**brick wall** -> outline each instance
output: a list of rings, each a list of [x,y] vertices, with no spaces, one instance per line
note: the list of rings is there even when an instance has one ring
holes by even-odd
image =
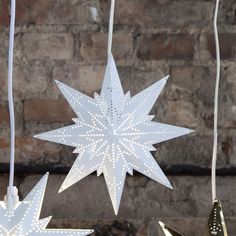
[[[33,139],[32,135],[69,124],[74,114],[58,90],[54,80],[59,80],[89,95],[100,91],[106,59],[109,0],[17,0],[17,19],[14,71],[14,91],[16,115],[16,184],[19,188],[20,193],[23,197],[47,170],[51,171],[42,216],[53,215],[52,227],[88,227],[96,229],[96,235],[161,236],[157,221],[161,219],[174,226],[186,235],[198,236],[203,235],[210,206],[211,197],[210,184],[210,172],[212,145],[214,81],[215,79],[215,51],[212,24],[214,0],[117,0],[114,34],[113,51],[125,91],[130,90],[133,95],[150,85],[168,73],[172,76],[152,112],[158,121],[187,127],[197,130],[194,134],[158,145],[155,156],[174,186],[174,191],[169,190],[145,177],[138,175],[127,178],[119,215],[115,218],[103,178],[93,174],[61,194],[57,194],[58,189],[75,158],[71,148],[64,146]],[[236,134],[235,130],[236,126],[236,4],[234,0],[221,0],[219,26],[222,57],[222,72],[220,88],[219,146],[218,169],[218,195],[222,200],[230,235],[235,236],[236,210],[235,200],[236,192]],[[0,198],[6,193],[9,153],[9,118],[7,106],[7,71],[8,27],[9,23],[8,0],[0,0],[0,133]],[[92,17],[91,6],[96,14]]]

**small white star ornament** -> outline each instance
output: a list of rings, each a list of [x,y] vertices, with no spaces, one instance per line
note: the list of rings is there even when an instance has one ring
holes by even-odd
[[[38,135],[34,136],[37,138],[75,147],[74,153],[79,153],[79,155],[62,185],[60,192],[74,184],[93,172],[96,171],[98,176],[104,174],[105,179],[115,212],[117,215],[119,207],[125,179],[127,171],[131,175],[133,175],[133,169],[170,188],[170,183],[149,151],[155,151],[153,144],[158,143],[191,133],[189,129],[153,122],[153,116],[148,115],[158,97],[167,81],[168,76],[133,97],[130,96],[130,93],[124,94],[116,66],[112,54],[109,54],[108,61],[104,80],[100,96],[95,93],[94,98],[89,97],[79,92],[60,82],[56,81],[61,91],[78,117],[73,120],[75,124]]]
[[[48,177],[48,174],[46,174],[33,189],[27,196],[23,201],[18,201],[17,189],[15,187],[15,194],[6,197],[4,203],[2,200],[0,203],[0,235],[3,236],[51,236],[49,235],[58,236],[83,236],[91,234],[94,230],[56,229],[45,229],[51,219],[51,216],[43,219],[39,219],[43,201],[45,191]]]

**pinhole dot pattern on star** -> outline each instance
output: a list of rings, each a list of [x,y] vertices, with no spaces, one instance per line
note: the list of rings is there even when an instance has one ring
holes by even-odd
[[[222,208],[220,201],[218,201],[218,200],[214,202],[211,212],[208,222],[208,232],[210,236],[228,236],[228,235],[224,218],[224,216]]]
[[[23,201],[18,202],[14,208],[8,206],[7,202],[0,202],[0,235],[3,236],[53,236],[83,236],[91,234],[94,230],[58,229],[45,229],[52,217],[48,217],[43,219],[39,219],[43,201],[45,191],[48,177],[48,174],[46,174],[33,189],[27,196]]]
[[[193,132],[188,129],[160,123],[152,122],[153,116],[148,115],[166,83],[168,76],[162,79],[133,97],[131,97],[129,92],[124,94],[116,66],[112,54],[109,55],[102,89],[100,95],[95,93],[93,98],[81,93],[70,87],[56,80],[56,82],[65,97],[77,116],[74,120],[74,124],[69,126],[34,136],[37,138],[70,146],[75,147],[74,153],[78,153],[79,155],[62,185],[60,192],[74,184],[93,172],[96,171],[98,176],[103,173],[115,213],[117,214],[119,207],[125,181],[126,173],[133,175],[133,169],[170,188],[172,187],[170,183],[153,157],[150,151],[155,151],[154,144],[175,138]]]

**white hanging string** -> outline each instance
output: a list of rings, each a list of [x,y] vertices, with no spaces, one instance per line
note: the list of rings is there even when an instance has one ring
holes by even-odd
[[[219,8],[219,4],[220,0],[216,0],[216,3],[214,17],[214,33],[215,37],[216,53],[217,68],[216,69],[216,79],[215,92],[214,111],[214,142],[213,147],[212,166],[212,196],[213,204],[216,199],[216,166],[217,156],[218,136],[218,102],[219,92],[220,72],[220,55],[219,38],[218,34],[217,21]]]
[[[13,194],[14,190],[14,162],[15,156],[14,158],[15,152],[15,121],[14,112],[13,91],[12,85],[13,65],[13,59],[14,39],[15,18],[15,0],[11,0],[11,13],[10,28],[9,45],[8,66],[8,101],[9,105],[10,121],[11,139],[10,158],[10,168],[9,185],[9,189],[12,194]]]
[[[108,48],[107,50],[108,58],[110,54],[112,49],[112,43],[113,33],[114,17],[115,4],[115,0],[111,0],[110,16],[109,24],[109,28],[108,43]]]

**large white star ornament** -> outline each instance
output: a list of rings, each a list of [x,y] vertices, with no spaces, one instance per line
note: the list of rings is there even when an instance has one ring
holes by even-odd
[[[23,201],[16,201],[14,204],[7,196],[4,202],[0,202],[0,235],[3,236],[51,236],[49,235],[58,236],[84,236],[92,233],[94,230],[87,230],[53,229],[45,229],[51,219],[51,216],[43,219],[39,219],[41,210],[48,177],[48,174],[46,174],[33,189],[27,196]],[[14,198],[17,199],[17,194]]]
[[[165,84],[168,78],[166,77],[133,97],[130,96],[130,93],[124,94],[114,60],[110,53],[100,96],[95,93],[94,98],[89,97],[79,92],[60,82],[56,81],[61,91],[78,117],[73,120],[75,124],[38,135],[34,136],[37,138],[75,147],[74,153],[79,153],[79,155],[62,185],[60,192],[64,190],[96,170],[99,177],[103,172],[115,212],[117,215],[119,207],[125,179],[127,171],[131,176],[135,170],[170,188],[170,183],[149,151],[155,151],[153,144],[158,143],[191,133],[189,129],[158,123],[152,121],[153,116],[148,115]]]

